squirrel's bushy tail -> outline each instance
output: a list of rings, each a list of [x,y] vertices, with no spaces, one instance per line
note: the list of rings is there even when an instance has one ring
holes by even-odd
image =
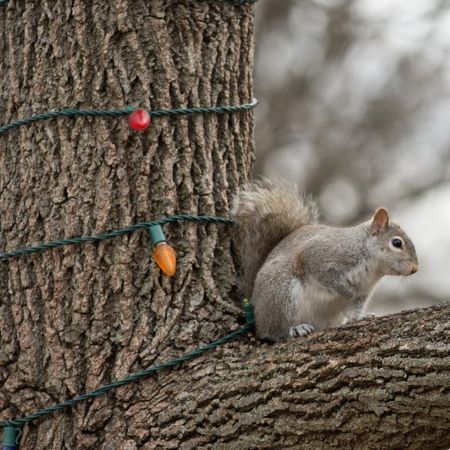
[[[269,179],[263,179],[248,186],[240,193],[233,209],[232,214],[237,221],[238,229],[238,246],[240,253],[241,263],[243,274],[243,284],[242,288],[246,296],[251,297],[254,283],[257,274],[271,250],[283,239],[295,230],[303,226],[318,222],[318,208],[314,201],[306,196],[299,194],[296,186],[285,181]]]

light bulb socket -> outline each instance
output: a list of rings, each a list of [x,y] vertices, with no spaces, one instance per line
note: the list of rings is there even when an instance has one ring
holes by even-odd
[[[149,235],[153,245],[155,246],[160,243],[162,242],[166,242],[166,239],[161,226],[159,225],[155,225],[148,228]]]
[[[19,428],[13,427],[5,427],[3,430],[3,436],[2,449],[5,450],[14,450],[18,449],[19,445],[19,441],[21,436],[21,431]]]

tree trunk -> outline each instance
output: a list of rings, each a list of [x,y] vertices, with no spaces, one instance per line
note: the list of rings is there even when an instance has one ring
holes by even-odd
[[[94,245],[72,246],[2,262],[0,268],[0,384],[0,419],[8,419],[22,416],[87,391],[195,347],[227,333],[235,325],[239,313],[230,229],[223,225],[179,224],[165,227],[166,236],[178,253],[179,267],[174,279],[165,278],[149,259],[150,244],[147,233],[140,232]],[[67,108],[92,109],[118,109],[130,106],[158,109],[241,104],[252,100],[253,53],[254,49],[253,8],[250,4],[235,5],[221,1],[164,0],[139,1],[66,0],[33,2],[11,0],[0,8],[0,116],[5,123],[38,113]],[[228,216],[232,199],[238,187],[248,180],[253,154],[253,113],[216,114],[154,119],[147,133],[131,132],[125,117],[57,119],[25,126],[0,136],[0,250],[5,251],[62,238],[97,233],[177,213]],[[154,381],[134,385],[25,426],[21,449],[88,449],[137,448],[147,441],[149,446],[156,436],[141,434],[154,410],[152,404],[161,387]]]

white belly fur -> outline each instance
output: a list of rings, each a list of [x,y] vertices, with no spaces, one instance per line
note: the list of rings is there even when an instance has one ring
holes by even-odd
[[[334,291],[321,285],[313,279],[309,279],[306,288],[302,285],[301,280],[293,279],[290,286],[292,303],[291,305],[292,317],[292,324],[289,326],[293,326],[305,323],[312,325],[318,330],[342,324],[346,320],[345,312],[351,306],[349,301],[345,299]]]

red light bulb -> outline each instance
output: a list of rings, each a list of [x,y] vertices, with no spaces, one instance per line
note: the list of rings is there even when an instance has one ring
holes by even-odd
[[[150,116],[146,110],[142,109],[137,109],[130,114],[128,118],[129,124],[132,129],[138,131],[142,131],[146,129],[150,124],[151,120]]]

